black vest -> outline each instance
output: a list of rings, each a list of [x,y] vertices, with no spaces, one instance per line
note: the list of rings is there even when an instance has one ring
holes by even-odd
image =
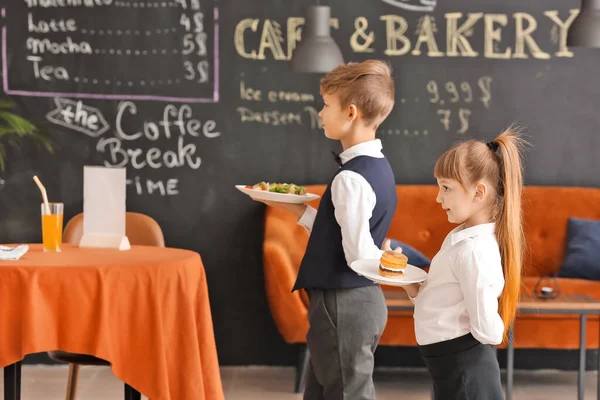
[[[300,289],[328,289],[351,288],[374,285],[373,282],[356,274],[347,264],[342,244],[341,229],[335,217],[331,193],[331,181],[323,194],[313,226],[305,254],[301,264],[296,282],[292,291]],[[394,174],[387,159],[364,156],[358,156],[345,163],[336,174],[346,170],[354,171],[364,177],[374,190],[376,197],[376,203],[369,222],[371,234],[376,245],[380,246],[383,242],[389,229],[397,204],[397,198]]]

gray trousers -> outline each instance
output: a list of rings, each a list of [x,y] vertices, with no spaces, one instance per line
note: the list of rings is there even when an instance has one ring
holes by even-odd
[[[307,336],[307,344],[310,354],[310,359],[304,396],[304,400],[375,400],[375,390],[372,377],[374,365],[374,353],[387,321],[387,309],[382,290],[379,286],[368,286],[359,288],[318,290],[314,289],[309,291],[310,302],[308,317],[310,326]]]

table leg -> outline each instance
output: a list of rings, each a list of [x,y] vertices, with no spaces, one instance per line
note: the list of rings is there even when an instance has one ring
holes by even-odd
[[[124,386],[125,396],[125,400],[141,400],[141,396],[140,392],[139,392],[127,384],[125,382]]]
[[[587,314],[581,314],[580,319],[580,351],[579,360],[578,383],[578,400],[583,400],[584,396],[584,382],[586,362],[586,330]]]
[[[597,353],[597,360],[598,364],[597,369],[597,400],[600,400],[600,333],[599,335],[599,343]],[[600,326],[600,321],[599,323],[599,328]],[[599,331],[600,332],[600,328]]]
[[[514,369],[514,325],[510,325],[508,333],[507,354],[507,363],[506,392],[506,400],[512,400],[513,379]]]
[[[20,361],[4,367],[4,400],[20,400],[21,374],[21,362]]]

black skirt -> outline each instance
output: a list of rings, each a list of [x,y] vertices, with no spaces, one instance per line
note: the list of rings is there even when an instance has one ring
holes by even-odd
[[[485,345],[479,342],[470,334],[450,340],[419,347],[425,363],[433,382],[435,400],[503,400],[504,396],[501,383],[500,371],[495,348],[490,345]]]

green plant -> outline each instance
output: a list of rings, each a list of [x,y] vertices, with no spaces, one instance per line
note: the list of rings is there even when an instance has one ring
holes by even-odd
[[[5,155],[6,155],[5,142],[10,145],[17,146],[19,141],[26,138],[30,138],[38,141],[52,154],[53,148],[51,141],[46,137],[39,133],[38,128],[32,123],[12,111],[15,105],[10,99],[0,99],[0,171],[4,171],[6,166]]]

